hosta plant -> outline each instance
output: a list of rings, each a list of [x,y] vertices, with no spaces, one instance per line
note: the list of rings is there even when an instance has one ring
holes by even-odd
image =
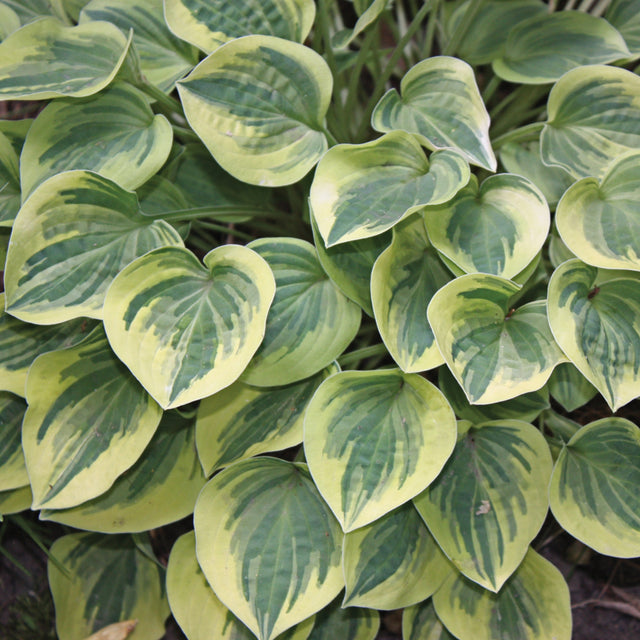
[[[60,640],[84,640],[103,630],[136,640],[159,640],[171,613],[189,640],[259,638],[373,640],[381,611],[404,608],[403,639],[569,640],[572,631],[569,592],[561,573],[538,552],[536,538],[546,520],[604,555],[640,556],[640,438],[634,401],[640,394],[640,138],[640,1],[414,0],[0,0],[0,100],[32,117],[0,120],[0,236],[4,273],[0,334],[0,514],[31,509],[68,530],[52,547],[49,577]],[[150,532],[180,519],[185,527],[167,557],[158,559]]]

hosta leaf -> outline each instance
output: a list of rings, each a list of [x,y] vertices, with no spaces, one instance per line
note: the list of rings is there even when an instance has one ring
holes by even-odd
[[[576,258],[576,257],[566,246],[559,236],[558,237],[555,227],[550,235],[548,246],[549,259],[553,267],[556,268],[565,261]]]
[[[161,417],[160,409],[112,353],[101,326],[95,329],[86,340],[73,347],[39,356],[30,369],[27,381],[27,401],[29,405],[23,424],[23,447],[34,496],[34,507],[65,508],[74,506],[104,493],[120,475],[136,462],[153,436]]]
[[[165,634],[164,621],[169,612],[164,593],[164,578],[158,565],[141,553],[129,536],[106,536],[99,534],[77,533],[58,538],[51,548],[51,553],[67,572],[67,576],[50,560],[48,566],[48,576],[56,612],[56,630],[60,640],[76,640],[84,638],[110,624],[126,620],[137,620],[136,627],[126,640],[158,640]]]
[[[409,606],[432,595],[452,570],[450,565],[411,503],[407,503],[373,523],[345,535],[343,551],[343,567],[345,576],[346,590],[343,606],[353,606],[387,610]]]
[[[488,178],[479,186],[475,178],[449,202],[438,207],[428,207],[425,211],[425,222],[430,240],[437,249],[466,273],[481,272],[512,279],[531,263],[544,244],[549,232],[550,222],[549,208],[544,197],[534,184],[521,176],[509,174],[499,174]]]
[[[370,609],[350,607],[344,609],[340,607],[340,597],[315,616],[314,626],[307,640],[334,640],[341,638],[352,640],[374,640],[377,636],[380,625],[379,613]]]
[[[291,463],[273,458],[262,457],[238,462],[217,475],[205,486],[197,501],[194,517],[198,561],[209,583],[219,598],[261,640],[270,640],[280,633],[307,618],[332,601],[344,584],[340,564],[342,537],[339,526],[318,493],[304,465]]]
[[[235,381],[244,370],[263,338],[267,313],[275,292],[274,277],[266,262],[252,250],[236,245],[225,245],[211,251],[204,257],[204,265],[187,249],[171,247],[150,252],[121,271],[109,289],[105,301],[105,329],[114,351],[161,406],[166,409],[189,403],[215,393]]]
[[[79,18],[82,8],[87,5],[90,0],[62,0],[62,4],[68,16],[73,20],[77,22]]]
[[[426,316],[427,306],[435,292],[450,280],[450,276],[427,239],[422,216],[416,215],[401,222],[393,229],[393,243],[377,259],[371,275],[371,293],[377,327],[390,353],[400,368],[407,373],[425,371],[444,363]]]
[[[432,601],[430,599],[416,605],[404,609],[402,617],[402,636],[403,640],[456,640],[442,624],[436,615]]]
[[[91,0],[82,10],[79,21],[81,25],[97,21],[111,22],[124,33],[128,33],[133,28],[133,42],[140,59],[141,70],[148,81],[164,91],[172,90],[176,81],[187,73],[198,61],[197,50],[173,35],[167,26],[164,17],[162,0]]]
[[[18,120],[0,120],[0,133],[4,134],[9,140],[18,156],[20,155],[27,133],[34,120],[29,118]]]
[[[297,42],[304,42],[314,22],[316,8],[315,3],[310,0],[249,0],[239,3],[229,0],[211,0],[205,3],[197,0],[165,0],[165,16],[169,27],[174,33],[208,53],[213,51],[223,44],[233,39],[254,34],[273,36]]]
[[[421,143],[430,149],[455,149],[464,156],[467,161],[491,171],[496,169],[496,161],[488,135],[490,120],[477,86],[472,68],[460,59],[444,56],[437,56],[426,59],[412,67],[404,76],[400,86],[402,98],[395,89],[389,90],[380,100],[372,113],[372,125],[375,130],[385,132],[400,129],[417,136]]]
[[[549,490],[551,508],[556,519],[566,531],[600,553],[620,557],[635,557],[640,555],[640,497],[638,493],[638,483],[640,479],[640,434],[638,426],[625,419],[612,417],[595,421],[581,428],[561,451],[555,466]]]
[[[30,483],[25,464],[21,441],[22,420],[27,407],[23,399],[10,393],[2,391],[0,395],[0,492],[4,492],[22,487]]]
[[[0,44],[0,100],[42,100],[61,96],[84,97],[98,92],[112,81],[123,62],[129,46],[128,40],[116,26],[103,22],[99,22],[71,27],[63,26],[56,18],[42,18],[14,32]]]
[[[206,481],[198,460],[195,445],[195,421],[183,418],[176,413],[166,413],[151,441],[137,462],[114,482],[113,486],[105,493],[76,507],[55,511],[46,509],[41,512],[41,519],[57,521],[76,528],[107,533],[124,533],[145,531],[158,528],[192,514],[197,496]]]
[[[584,405],[592,399],[597,394],[597,390],[572,363],[560,363],[553,372],[549,380],[548,385],[549,391],[551,395],[567,412],[571,412]]]
[[[327,247],[340,243],[379,235],[425,205],[444,203],[456,194],[469,180],[469,166],[459,153],[451,151],[435,152],[428,161],[421,147],[409,133],[395,131],[371,142],[356,145],[342,144],[331,148],[320,161],[310,190],[310,204],[320,232]]]
[[[613,0],[606,11],[605,18],[611,24],[618,30],[624,39],[630,52],[635,56],[640,55],[640,3],[636,0]]]
[[[340,291],[322,269],[313,246],[305,241],[292,238],[266,238],[251,242],[248,246],[268,263],[275,277],[276,291],[267,319],[264,339],[242,377],[246,383],[259,386],[276,386],[289,384],[306,378],[322,370],[341,354],[352,341],[359,329],[361,317],[361,309]]]
[[[21,23],[19,15],[8,5],[3,2],[0,2],[0,42],[20,27]]]
[[[440,350],[447,364],[472,404],[489,404],[501,402],[541,388],[546,383],[555,365],[566,359],[556,344],[549,328],[545,301],[535,301],[513,310],[511,300],[519,291],[519,286],[501,277],[479,274],[471,274],[457,278],[435,293],[428,309],[428,318]]]
[[[281,450],[300,444],[303,439],[303,419],[305,408],[319,385],[324,379],[339,370],[334,365],[310,378],[286,386],[264,388],[254,387],[238,382],[203,400],[199,406],[196,427],[196,440],[199,458],[207,475],[235,461],[264,453]]]
[[[594,65],[577,68],[569,72],[556,83],[550,93],[547,106],[548,118],[541,135],[541,153],[543,161],[548,164],[560,165],[576,178],[600,177],[611,162],[626,152],[640,148],[640,78],[627,70],[608,66]]]
[[[20,207],[21,197],[18,156],[8,136],[0,132],[0,227],[11,227],[18,211]]]
[[[31,506],[33,499],[30,486],[29,485],[15,489],[0,492],[0,520],[3,515],[7,515],[21,512],[27,510]]]
[[[549,562],[530,549],[521,565],[497,594],[488,591],[461,576],[452,576],[432,598],[437,616],[454,636],[460,640],[570,640],[572,627],[569,589],[561,573]]]
[[[2,0],[2,3],[13,9],[19,17],[22,24],[24,25],[44,17],[55,16],[56,0]]]
[[[563,11],[559,12],[543,12],[520,23],[510,30],[502,57],[493,61],[493,70],[499,77],[510,82],[529,84],[542,84],[554,82],[571,69],[585,65],[612,62],[629,56],[629,51],[621,35],[606,20],[578,11]]]
[[[577,368],[599,390],[614,412],[640,394],[640,280],[631,273],[611,276],[605,271],[603,275],[608,280],[600,282],[598,270],[577,260],[569,260],[558,267],[550,278],[548,304],[549,322],[555,338],[562,349]]]
[[[38,187],[23,206],[14,226],[7,258],[5,277],[7,311],[23,321],[44,324],[54,324],[83,316],[101,318],[105,291],[117,273],[132,260],[155,248],[167,245],[182,245],[180,235],[164,221],[156,221],[140,214],[136,196],[97,174],[84,171],[71,171],[54,176]]]
[[[393,0],[370,0],[369,6],[359,16],[353,28],[354,29],[345,29],[336,33],[332,39],[332,47],[335,49],[345,49],[359,35],[368,27],[375,22],[380,15],[384,12],[388,5],[392,4]]]
[[[220,165],[233,176],[244,182],[264,186],[280,186],[297,182],[314,167],[328,146],[323,129],[323,121],[329,105],[332,85],[332,77],[328,66],[319,54],[302,45],[271,36],[252,35],[230,41],[203,60],[178,87],[187,120]]]
[[[522,561],[532,540],[544,522],[548,509],[547,488],[552,469],[551,455],[542,433],[530,424],[515,420],[502,420],[469,427],[469,423],[462,423],[456,447],[440,476],[413,502],[441,548],[464,575],[485,588],[497,592]]]
[[[572,176],[559,166],[548,166],[543,163],[540,154],[540,146],[538,141],[523,144],[509,143],[501,147],[499,154],[501,163],[509,173],[518,174],[525,177],[537,186],[543,194],[550,207],[554,208],[564,193],[573,182]]]
[[[594,178],[586,178],[579,181],[570,188],[559,203],[556,216],[556,225],[563,241],[572,252],[583,261],[594,266],[611,269],[624,269],[640,271],[640,159],[640,152],[633,152],[611,163],[601,182]]]
[[[455,441],[455,417],[443,395],[430,382],[415,374],[404,374],[398,370],[349,371],[336,374],[322,383],[309,404],[305,414],[304,437],[305,454],[316,485],[340,522],[346,533],[374,521],[417,495],[437,476],[453,448]]]
[[[38,115],[28,133],[21,157],[21,180],[24,199],[44,180],[64,171],[82,169],[94,171],[115,182],[125,189],[136,189],[159,170],[169,155],[173,138],[170,124],[163,115],[154,115],[144,94],[127,84],[115,82],[103,92],[82,101],[69,99],[52,102]]]

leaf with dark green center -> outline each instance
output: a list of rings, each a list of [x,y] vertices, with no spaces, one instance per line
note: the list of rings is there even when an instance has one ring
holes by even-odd
[[[436,344],[426,316],[427,307],[434,293],[452,278],[439,259],[437,253],[428,241],[422,217],[415,215],[399,223],[393,230],[393,243],[378,257],[371,274],[371,294],[377,327],[390,353],[400,368],[407,373],[424,371],[438,366],[444,362]]]
[[[552,476],[549,490],[551,509],[559,524],[570,534],[602,554],[624,558],[640,556],[640,496],[637,489],[640,478],[640,433],[637,425],[625,419],[612,417],[595,421],[581,428],[560,452]]]
[[[314,167],[329,146],[324,133],[324,119],[329,106],[333,81],[328,65],[320,55],[303,45],[270,36],[251,35],[228,42],[208,56],[177,86],[188,122],[220,165],[233,176],[244,182],[262,186],[281,186],[297,182]]]
[[[98,327],[82,343],[68,349],[47,353],[38,357],[31,367],[27,380],[27,401],[29,405],[23,424],[23,449],[34,495],[34,508],[46,507],[55,509],[72,507],[100,495],[109,489],[117,478],[137,461],[155,432],[162,415],[160,409],[111,351],[102,328]]]
[[[437,56],[422,61],[411,68],[402,79],[400,87],[402,96],[394,89],[390,89],[380,100],[372,113],[372,128],[381,132],[401,130],[415,135],[421,143],[431,150],[446,149],[456,150],[469,162],[494,172],[497,164],[489,138],[490,120],[477,86],[472,68],[465,61],[445,56]]]
[[[403,640],[456,640],[442,624],[437,616],[431,598],[421,603],[404,609],[402,617],[402,634]]]
[[[135,619],[137,623],[132,639],[159,640],[165,633],[164,620],[170,614],[164,591],[164,575],[159,566],[139,551],[130,536],[108,536],[92,533],[77,533],[58,538],[51,548],[51,554],[66,571],[67,576],[50,560],[48,566],[48,577],[56,612],[56,631],[60,640],[76,640],[86,637],[110,624],[125,620]]]
[[[21,441],[22,423],[27,406],[22,398],[13,394],[0,390],[0,493],[26,486],[29,482]]]
[[[380,625],[379,613],[370,609],[354,607],[341,608],[340,603],[341,598],[337,598],[331,604],[316,615],[313,628],[307,640],[335,640],[339,638],[349,638],[349,640],[373,640],[377,637]]]
[[[308,473],[306,465],[289,463],[275,458],[262,457],[238,462],[219,473],[205,486],[197,501],[194,517],[198,561],[209,583],[220,600],[262,640],[269,640],[318,611],[334,599],[344,584],[340,565],[342,537],[339,525],[322,499]]]
[[[437,476],[453,449],[456,432],[454,415],[444,397],[436,387],[417,374],[404,374],[398,370],[349,371],[336,374],[322,383],[307,407],[304,428],[304,442],[305,454],[316,485],[340,522],[346,533],[372,522],[411,499],[427,487]]]
[[[488,590],[498,592],[523,559],[532,540],[541,528],[548,511],[547,488],[552,469],[551,455],[543,434],[530,424],[515,420],[503,420],[472,426],[467,422],[460,423],[460,433],[454,452],[437,479],[414,500],[414,504],[441,548],[464,575]]]
[[[27,133],[34,120],[29,118],[18,120],[0,120],[0,132],[8,138],[18,156],[20,155]]]
[[[20,207],[21,197],[18,155],[12,144],[10,139],[4,134],[0,132],[0,227],[11,227],[18,211]]]
[[[466,579],[462,575],[450,577],[432,599],[437,616],[454,636],[460,640],[570,640],[572,627],[570,599],[568,586],[559,570],[537,553],[530,549],[521,565],[498,593],[493,593]]]
[[[633,272],[601,271],[574,259],[561,264],[552,274],[549,284],[548,304],[549,322],[555,338],[560,347],[578,369],[601,393],[614,412],[640,395],[640,278]]]
[[[519,286],[508,280],[496,276],[480,274],[469,274],[458,278],[446,285],[434,295],[428,309],[428,318],[439,348],[447,364],[472,404],[491,404],[501,402],[541,388],[546,382],[555,366],[566,359],[553,338],[547,318],[546,301],[535,301],[514,309],[510,304],[519,291]]]
[[[551,376],[548,383],[549,392],[553,398],[568,412],[572,412],[584,405],[596,396],[597,390],[571,362],[566,363],[562,363],[556,367]]]
[[[612,0],[606,11],[605,16],[606,20],[618,30],[624,39],[629,50],[634,57],[640,54],[640,2],[637,0]]]
[[[327,247],[353,240],[358,240],[382,234],[406,217],[428,204],[441,204],[452,198],[469,180],[469,166],[459,153],[449,150],[434,152],[428,161],[421,147],[410,134],[402,131],[395,131],[371,142],[357,145],[343,144],[332,147],[324,156],[318,165],[310,191],[310,205],[319,230]]]
[[[629,57],[629,51],[621,34],[605,20],[579,11],[562,11],[560,12],[542,12],[520,23],[510,30],[502,57],[493,61],[493,70],[498,76],[507,81],[526,84],[542,84],[555,82],[564,74],[572,69],[585,65],[607,63]]]

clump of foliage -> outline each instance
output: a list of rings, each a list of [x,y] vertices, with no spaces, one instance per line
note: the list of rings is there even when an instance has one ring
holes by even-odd
[[[640,394],[640,80],[633,67],[640,54],[640,0],[548,2],[536,0],[246,0],[4,0],[0,1],[0,100],[41,101],[35,119],[0,121],[0,235],[6,259],[0,335],[0,513],[37,509],[41,518],[79,530],[56,540],[48,572],[60,640],[81,640],[114,623],[137,620],[131,639],[159,639],[170,611],[190,639],[375,638],[381,610],[404,608],[403,638],[569,640],[572,631],[568,587],[558,571],[530,546],[550,511],[565,531],[601,553],[622,557],[640,556],[640,437],[637,424],[613,414]],[[153,553],[148,532],[193,513],[194,530],[175,541],[166,569]],[[571,412],[601,397],[610,409],[584,425]]]

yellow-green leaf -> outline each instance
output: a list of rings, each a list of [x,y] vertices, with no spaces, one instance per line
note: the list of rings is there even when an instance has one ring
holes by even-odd
[[[26,407],[24,400],[18,396],[2,391],[0,395],[0,493],[26,486],[29,482],[22,446],[22,423]]]
[[[402,617],[402,636],[403,640],[456,640],[442,624],[437,616],[431,598],[421,603],[404,609]]]

